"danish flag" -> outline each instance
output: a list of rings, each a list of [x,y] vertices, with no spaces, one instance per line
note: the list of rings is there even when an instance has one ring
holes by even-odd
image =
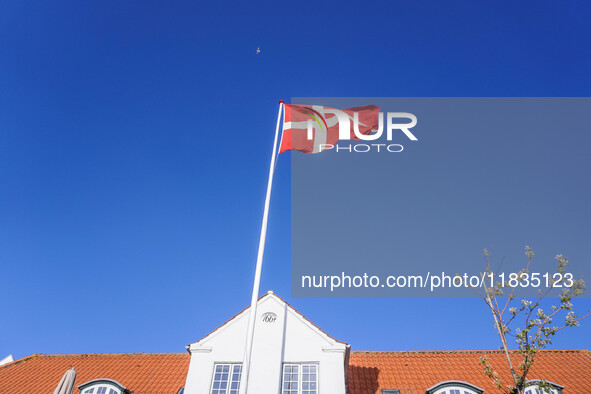
[[[341,110],[317,105],[302,105],[286,104],[284,112],[283,131],[280,148],[280,152],[295,150],[306,153],[318,153],[330,149],[340,140],[361,140],[360,135],[368,135],[378,127],[379,107],[372,105]]]

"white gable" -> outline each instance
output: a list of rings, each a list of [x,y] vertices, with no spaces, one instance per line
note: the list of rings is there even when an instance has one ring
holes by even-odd
[[[318,365],[318,391],[324,394],[345,394],[345,362],[348,349],[348,345],[332,338],[310,322],[281,299],[270,292],[258,300],[248,394],[275,394],[280,393],[283,363],[313,363]],[[185,388],[185,394],[210,394],[215,363],[239,363],[243,361],[248,319],[251,308],[247,308],[225,324],[202,339],[190,345],[191,360]]]

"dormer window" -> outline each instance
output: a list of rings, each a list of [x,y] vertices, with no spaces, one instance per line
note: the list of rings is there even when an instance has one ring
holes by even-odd
[[[119,382],[109,379],[95,379],[77,386],[81,394],[124,394],[128,393],[125,386],[121,385]]]
[[[117,391],[117,390],[106,385],[102,385],[98,386],[89,388],[82,392],[82,394],[120,394],[120,391]]]
[[[483,394],[484,389],[478,387],[469,383],[461,381],[444,381],[426,390],[428,394]]]
[[[543,390],[540,386],[541,380],[531,380],[526,383],[529,385],[524,392],[526,394],[562,394],[562,389],[565,387],[555,383],[544,381],[545,384],[550,386],[549,390]]]

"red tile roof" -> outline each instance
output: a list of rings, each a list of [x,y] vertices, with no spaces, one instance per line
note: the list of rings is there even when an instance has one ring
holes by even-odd
[[[128,354],[46,355],[34,355],[0,366],[0,394],[43,394],[52,392],[66,370],[75,367],[78,372],[76,382],[77,386],[92,379],[105,378],[116,380],[136,394],[176,394],[179,388],[184,386],[190,357],[187,353],[132,353]],[[467,382],[485,389],[485,393],[499,393],[484,374],[478,358],[486,354],[494,366],[504,368],[503,354],[498,351],[422,351],[372,352],[352,351],[350,357],[348,384],[349,394],[377,394],[382,389],[399,389],[402,394],[424,394],[427,388],[443,381],[458,380]],[[554,350],[540,352],[531,371],[530,379],[545,379],[565,386],[564,394],[591,394],[591,353],[587,350]],[[501,368],[500,375],[507,383],[510,376]]]
[[[116,380],[135,394],[176,394],[185,383],[190,357],[188,353],[130,353],[126,354],[91,354],[69,355],[34,355],[20,359],[0,367],[0,394],[49,394],[53,392],[66,371],[74,366],[77,372],[76,386],[94,379],[105,378]],[[75,393],[79,392],[76,388]]]
[[[483,368],[479,363],[480,356],[487,356],[490,362],[498,371],[503,382],[510,383],[510,376],[506,369],[506,360],[500,351],[405,351],[387,352],[367,351],[352,351],[350,358],[348,380],[349,394],[374,394],[383,389],[399,389],[401,394],[424,394],[427,389],[443,381],[452,380],[464,381],[485,389],[485,393],[499,393],[489,378],[484,375]],[[587,350],[551,350],[538,353],[528,376],[529,380],[542,379],[565,386],[563,394],[591,394],[591,353]],[[512,353],[513,357],[518,365],[518,354]]]

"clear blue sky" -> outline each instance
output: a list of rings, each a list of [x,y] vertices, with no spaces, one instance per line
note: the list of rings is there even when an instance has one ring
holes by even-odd
[[[590,4],[583,1],[556,2],[390,1],[369,3],[185,2],[40,2],[8,0],[0,5],[0,287],[0,357],[12,352],[17,358],[34,353],[151,352],[184,351],[183,346],[206,334],[249,303],[270,150],[278,100],[299,96],[589,96],[591,91]],[[322,328],[357,349],[382,350],[494,348],[498,345],[484,304],[479,300],[349,299],[289,299],[290,194],[288,156],[280,158],[273,198],[262,289],[272,288]],[[591,320],[555,339],[556,348],[590,348]],[[576,302],[583,311],[591,308],[588,299]],[[590,181],[581,168],[581,183]]]

